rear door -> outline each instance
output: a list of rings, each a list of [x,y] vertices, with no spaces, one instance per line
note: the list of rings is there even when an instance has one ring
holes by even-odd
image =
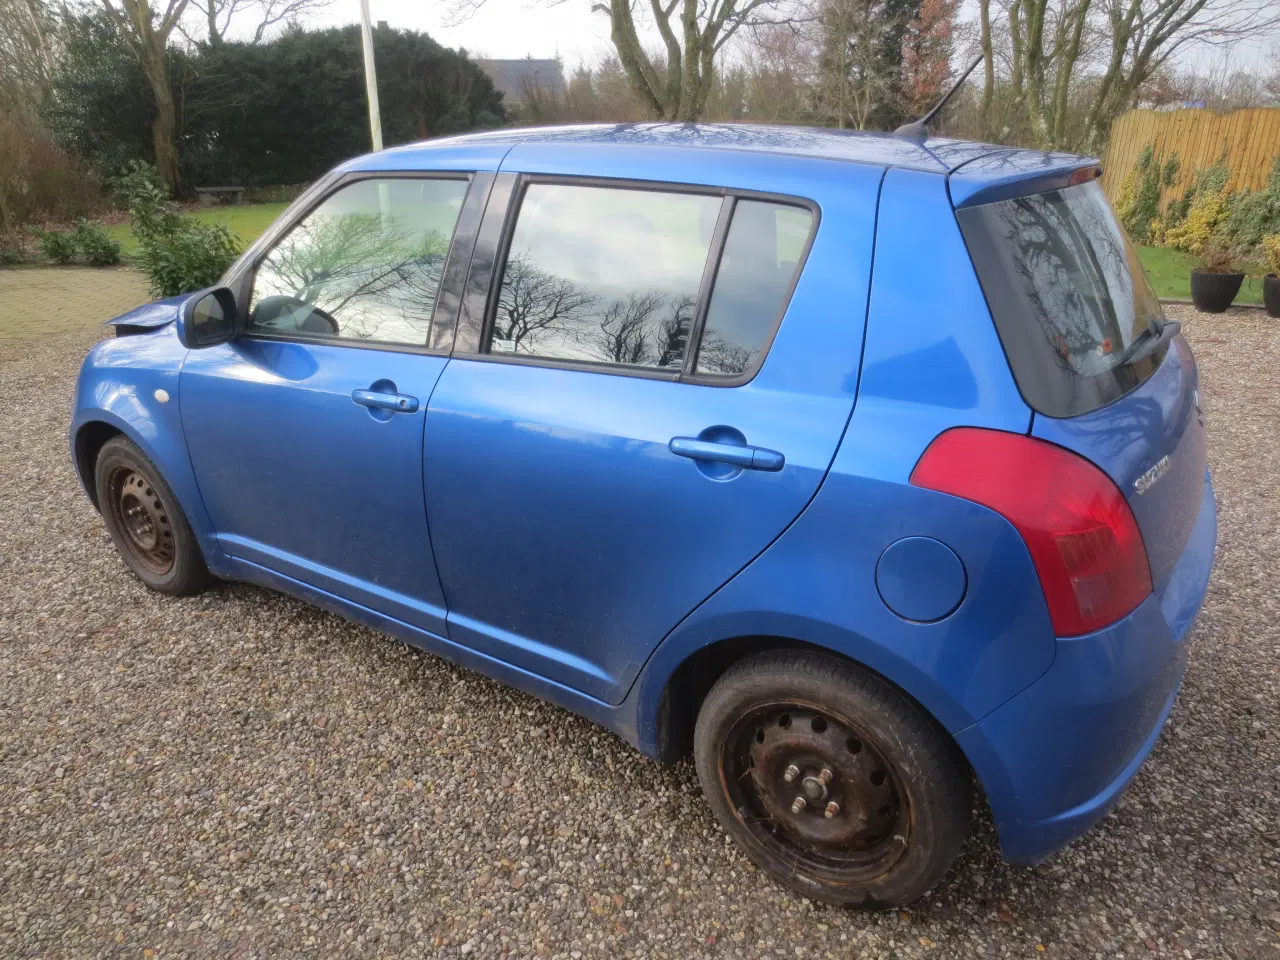
[[[1113,215],[1099,185],[1095,182],[958,210],[958,217],[1020,389],[1035,413],[1031,433],[1077,452],[1102,468],[1125,495],[1145,540],[1154,588],[1159,591],[1188,540],[1203,500],[1205,473],[1204,439],[1195,360],[1182,337],[1158,333],[1164,320],[1161,308],[1145,277],[1137,253]]]
[[[650,652],[679,620],[762,551],[808,504],[830,463],[852,406],[865,306],[876,183],[848,166],[865,217],[854,228],[819,225],[819,207],[802,196],[767,196],[667,182],[587,179],[537,173],[538,152],[518,147],[504,164],[527,174],[509,183],[510,211],[494,208],[481,231],[472,271],[493,271],[492,295],[467,300],[456,349],[433,394],[426,423],[427,501],[435,552],[448,605],[450,638],[607,702],[620,702]]]

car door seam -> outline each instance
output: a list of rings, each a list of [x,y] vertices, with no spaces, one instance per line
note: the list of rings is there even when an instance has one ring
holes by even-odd
[[[175,400],[177,405],[178,419],[181,429],[183,451],[187,458],[187,464],[192,476],[192,481],[199,499],[199,506],[205,517],[213,546],[225,557],[226,553],[218,540],[218,531],[213,522],[200,481],[200,477],[190,451],[185,420],[185,409],[183,401],[183,376],[186,362],[190,358],[192,351],[189,347],[184,354],[178,366],[176,378],[176,395]]]
[[[449,598],[445,591],[443,580],[440,574],[439,563],[433,538],[430,512],[427,495],[427,437],[426,433],[431,401],[435,391],[447,368],[452,361],[452,357],[447,357],[441,366],[422,405],[423,420],[420,449],[420,488],[429,549],[433,568],[444,604],[444,615],[442,619],[446,636],[449,634]]]
[[[422,405],[423,411],[422,439],[420,449],[420,487],[427,532],[428,546],[444,606],[444,630],[447,638],[450,632],[449,620],[450,600],[439,570],[439,561],[433,536],[427,484],[427,425],[434,393],[452,361],[456,347],[457,335],[461,323],[474,257],[492,193],[502,172],[503,164],[513,148],[514,144],[502,154],[495,166],[492,179],[487,187],[479,223],[468,255],[457,315],[454,320],[454,335],[443,363]],[[489,280],[489,290],[486,294],[486,304],[495,279],[492,275]]]

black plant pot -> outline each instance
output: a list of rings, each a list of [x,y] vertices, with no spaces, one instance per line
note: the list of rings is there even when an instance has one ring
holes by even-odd
[[[1199,311],[1213,313],[1222,313],[1229,307],[1241,287],[1244,277],[1244,273],[1207,273],[1194,268],[1191,272],[1190,283],[1192,301]]]
[[[1280,318],[1280,278],[1273,274],[1267,274],[1263,280],[1263,298],[1267,314],[1272,317]]]

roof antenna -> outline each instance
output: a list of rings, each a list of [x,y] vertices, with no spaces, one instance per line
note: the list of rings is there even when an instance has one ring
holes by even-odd
[[[927,125],[932,120],[964,83],[973,71],[984,59],[984,55],[979,55],[956,82],[928,113],[918,120],[912,121],[898,127],[894,132],[894,136],[921,141],[927,140],[929,133]]]

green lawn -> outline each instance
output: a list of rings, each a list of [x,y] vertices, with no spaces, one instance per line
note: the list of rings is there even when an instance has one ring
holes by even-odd
[[[238,237],[242,245],[246,247],[267,229],[286,207],[286,203],[267,203],[216,207],[184,214],[207,223],[224,224]],[[107,233],[122,243],[126,257],[134,252],[136,244],[127,222],[107,227]]]
[[[1171,249],[1144,246],[1139,248],[1139,255],[1150,281],[1158,296],[1164,298],[1190,299],[1190,272],[1194,259],[1191,255]],[[1234,303],[1262,303],[1262,275],[1267,271],[1263,265],[1247,262],[1242,265],[1247,275]]]

